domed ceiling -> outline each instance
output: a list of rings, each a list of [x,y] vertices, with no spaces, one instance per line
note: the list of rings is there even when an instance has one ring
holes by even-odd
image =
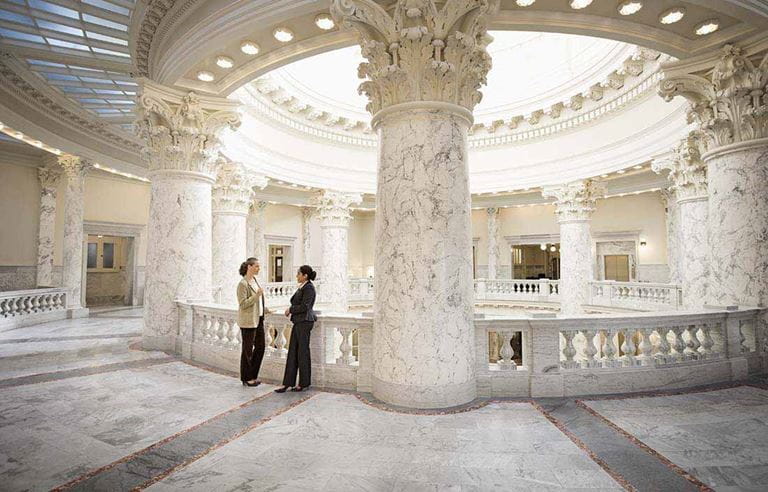
[[[494,42],[488,47],[493,59],[493,68],[488,76],[488,84],[483,89],[483,100],[475,109],[476,118],[483,121],[502,118],[506,115],[521,115],[565,101],[572,96],[585,91],[619,68],[636,48],[632,45],[605,39],[564,34],[504,31],[493,31]],[[271,72],[268,76],[273,83],[302,102],[314,107],[353,120],[368,122],[370,117],[365,110],[366,98],[356,92],[361,80],[357,78],[357,67],[363,60],[358,46],[341,49],[304,59]]]

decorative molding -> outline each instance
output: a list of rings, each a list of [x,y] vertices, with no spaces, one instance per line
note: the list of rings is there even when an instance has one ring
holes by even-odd
[[[323,190],[316,198],[318,214],[320,218],[322,227],[348,227],[352,218],[350,206],[362,202],[362,195],[354,193],[347,193],[331,190]]]
[[[57,189],[63,171],[52,166],[46,166],[38,168],[38,177],[41,187],[41,193],[45,195],[51,195],[55,198]]]
[[[671,182],[670,190],[675,194],[678,201],[694,199],[707,197],[707,168],[701,157],[702,137],[701,132],[697,131],[689,134],[674,150],[672,154],[665,158],[655,159],[652,163],[653,171],[660,174],[665,170],[669,171],[668,178]]]
[[[584,221],[590,220],[596,205],[596,200],[605,195],[605,189],[603,184],[591,179],[588,179],[560,185],[543,187],[542,192],[542,196],[555,199],[556,212],[559,222]]]
[[[367,79],[360,85],[359,92],[365,94],[370,102],[365,108],[373,115],[385,108],[402,103],[420,101],[438,101],[459,105],[471,111],[481,99],[480,87],[486,83],[486,76],[491,67],[491,58],[486,49],[492,38],[488,35],[486,22],[489,16],[499,10],[499,0],[447,0],[439,11],[434,0],[399,0],[391,14],[372,0],[333,0],[330,11],[337,23],[345,27],[356,29],[361,35],[362,56],[368,60],[358,67],[358,77]]]
[[[177,0],[145,0],[145,6],[140,14],[142,16],[137,28],[132,30],[135,35],[135,40],[133,44],[132,57],[135,68],[135,77],[150,77],[149,61],[152,45],[159,27],[166,15],[175,4]]]
[[[254,193],[253,189],[255,180],[249,174],[240,163],[236,163],[228,160],[223,160],[219,167],[217,177],[212,189],[212,209],[214,214],[219,213],[226,213],[239,214],[245,216],[247,215],[252,204]]]
[[[62,168],[68,179],[83,178],[94,165],[89,161],[76,156],[66,155],[58,156],[58,163]]]

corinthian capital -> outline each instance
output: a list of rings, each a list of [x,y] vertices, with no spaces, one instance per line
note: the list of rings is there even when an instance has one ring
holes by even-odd
[[[219,167],[216,181],[213,186],[212,191],[212,206],[214,213],[227,213],[247,215],[253,199],[255,179],[251,177],[241,164],[229,161],[223,161]]]
[[[347,193],[330,190],[326,190],[316,197],[317,210],[323,226],[337,226],[344,227],[348,226],[351,219],[350,206],[363,200],[360,194],[352,193]]]
[[[556,213],[560,222],[579,221],[591,220],[591,216],[595,209],[596,200],[603,197],[605,193],[603,185],[593,180],[583,180],[566,184],[551,186],[547,186],[542,189],[542,195],[546,198],[555,198]]]
[[[652,165],[653,172],[660,173],[665,170],[669,171],[668,177],[672,184],[671,189],[675,194],[678,201],[707,197],[707,171],[705,163],[701,160],[700,143],[701,135],[696,132],[691,132],[686,138],[682,140],[669,157],[653,160]]]
[[[49,165],[47,165],[38,168],[38,178],[41,186],[42,194],[51,194],[55,196],[57,187],[61,176],[61,170]]]
[[[439,11],[434,0],[398,0],[391,13],[372,0],[332,0],[331,13],[340,25],[357,30],[361,36],[362,53],[366,60],[358,69],[358,77],[366,79],[358,90],[369,98],[367,109],[372,115],[387,107],[401,103],[419,101],[438,101],[459,105],[471,111],[481,99],[480,87],[486,83],[486,76],[491,67],[491,58],[486,49],[492,38],[487,34],[486,17],[498,8],[499,0],[446,0]]]
[[[198,96],[195,92],[182,93],[176,90],[157,85],[145,80],[142,84],[141,93],[137,102],[138,119],[136,123],[138,135],[145,140],[144,157],[148,160],[150,169],[154,173],[166,171],[180,171],[200,174],[211,179],[215,177],[220,144],[219,135],[225,129],[235,130],[240,125],[240,117],[236,110],[238,104],[222,98]]]
[[[674,64],[666,68],[665,79],[660,83],[659,94],[668,101],[677,96],[682,96],[690,102],[689,121],[698,123],[706,138],[705,145],[710,150],[721,146],[768,137],[768,52],[747,55],[742,49],[732,45],[726,45],[713,65],[704,70],[677,69]]]
[[[89,160],[81,158],[77,156],[67,155],[62,155],[57,158],[59,164],[68,178],[83,178],[93,166]]]

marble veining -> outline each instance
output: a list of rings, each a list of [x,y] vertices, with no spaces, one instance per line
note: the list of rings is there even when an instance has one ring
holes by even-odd
[[[500,232],[499,219],[500,212],[499,208],[492,207],[486,209],[487,215],[488,252],[487,278],[492,279],[498,278],[498,266],[500,262],[500,255],[499,236]]]
[[[84,213],[84,198],[85,176],[90,166],[88,162],[72,156],[63,156],[59,158],[59,163],[64,169],[66,177],[66,185],[64,213],[63,268],[62,273],[63,286],[70,289],[71,294],[68,298],[69,308],[78,309],[82,307],[83,252],[84,242],[84,229],[83,225]]]
[[[56,197],[57,187],[61,173],[53,167],[38,168],[38,177],[41,185],[38,245],[37,278],[36,286],[53,286],[54,237],[56,213]]]
[[[685,247],[685,254],[680,257],[680,275],[682,279],[684,307],[691,309],[701,308],[706,300],[709,277],[709,250],[707,233],[708,223],[708,205],[706,197],[698,199],[690,199],[678,202],[680,225],[679,232],[682,243]]]
[[[590,221],[579,221],[575,222],[560,222],[560,236],[561,246],[560,255],[562,276],[560,282],[561,314],[566,316],[584,313],[582,306],[588,303],[589,295],[589,282],[592,278],[592,263]]]

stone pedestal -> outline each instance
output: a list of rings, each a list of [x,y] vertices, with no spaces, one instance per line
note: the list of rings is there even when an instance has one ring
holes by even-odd
[[[500,210],[497,208],[494,207],[486,209],[487,215],[488,253],[488,268],[487,279],[494,279],[498,278],[498,270],[500,258],[499,235],[499,216]]]
[[[330,191],[324,191],[318,198],[318,211],[322,233],[321,240],[322,244],[321,287],[322,292],[321,297],[322,302],[327,305],[330,311],[348,311],[349,284],[348,265],[348,232],[351,216],[349,207],[361,200],[360,195]]]
[[[379,137],[375,254],[374,335],[372,390],[375,397],[392,404],[426,408],[454,406],[473,400],[476,394],[473,341],[473,297],[471,223],[466,140],[472,121],[471,111],[482,97],[479,91],[492,64],[486,48],[491,39],[486,32],[487,17],[498,7],[498,2],[471,0],[458,5],[425,0],[418,2],[398,2],[394,10],[386,11],[376,3],[363,0],[334,0],[330,9],[339,24],[357,29],[362,37],[362,54],[368,61],[360,66],[359,75],[366,79],[359,89],[369,97],[368,111],[374,115],[372,125]]]
[[[241,279],[238,268],[248,255],[246,248],[247,234],[246,222],[249,208],[253,198],[252,182],[240,164],[225,161],[219,171],[216,182],[213,187],[212,202],[212,279],[215,302],[228,305],[237,305],[236,288]]]
[[[62,286],[69,289],[68,305],[78,317],[87,314],[82,312],[84,301],[83,281],[84,277],[84,246],[85,240],[83,223],[84,217],[84,194],[85,176],[91,166],[90,163],[78,157],[68,155],[59,157],[58,161],[64,170],[66,182],[64,213],[63,261],[62,270]]]
[[[589,282],[594,279],[593,262],[591,247],[591,218],[595,208],[595,201],[605,193],[597,181],[585,180],[558,186],[544,187],[543,196],[555,198],[556,212],[560,226],[560,249],[561,271],[560,288],[561,312],[562,316],[572,316],[584,313],[583,306],[589,301]]]
[[[38,168],[38,177],[41,185],[40,208],[37,265],[37,275],[36,286],[41,287],[53,287],[54,236],[56,213],[56,198],[57,188],[61,174],[60,170],[50,166]]]
[[[171,89],[155,85],[147,81],[138,100],[139,119],[137,123],[140,133],[146,140],[145,154],[149,161],[151,184],[150,216],[148,226],[147,277],[146,282],[143,345],[146,349],[174,349],[179,320],[176,299],[212,300],[211,277],[212,253],[212,218],[211,211],[212,189],[218,165],[218,132],[226,127],[235,128],[240,122],[233,102],[217,98],[200,99],[195,93],[181,93]]]

